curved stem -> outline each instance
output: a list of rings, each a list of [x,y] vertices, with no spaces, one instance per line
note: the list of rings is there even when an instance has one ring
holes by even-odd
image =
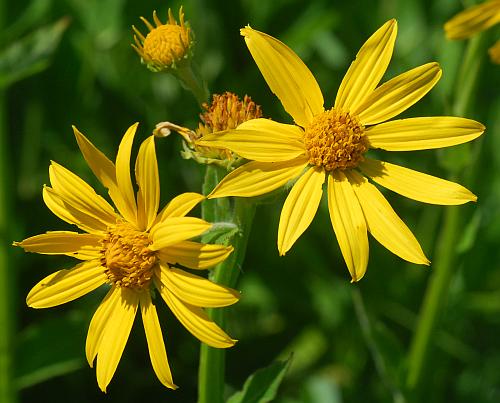
[[[177,69],[173,70],[175,75],[179,80],[184,88],[188,90],[193,94],[197,101],[200,106],[207,102],[210,95],[208,88],[206,83],[199,72],[197,66],[192,62],[184,65],[179,66]]]
[[[210,274],[210,278],[213,282],[235,288],[245,255],[248,240],[255,211],[255,205],[251,199],[241,198],[223,198],[205,201],[202,206],[202,217],[209,222],[231,222],[237,225],[239,231],[225,240],[223,244],[231,244],[234,248],[233,253],[223,262],[213,269]],[[200,361],[198,382],[199,388],[198,403],[222,403],[224,395],[225,361],[225,350],[210,347],[202,342],[200,349]],[[225,169],[212,165],[207,165],[203,193],[207,195],[227,173]],[[208,316],[222,327],[226,327],[226,312],[223,308],[207,309]]]
[[[436,253],[433,264],[433,269],[420,311],[416,330],[411,343],[408,359],[407,387],[411,390],[417,390],[422,383],[423,373],[433,338],[432,337],[442,310],[445,307],[453,271],[456,266],[457,260],[456,246],[462,234],[462,229],[465,224],[465,217],[460,212],[460,207],[451,207],[446,207],[441,231],[437,242]],[[464,61],[461,66],[453,110],[453,114],[459,116],[465,115],[472,101],[479,75],[484,50],[482,34],[480,34],[469,41]],[[477,151],[470,163],[473,167],[479,155]],[[471,148],[470,144],[464,146]],[[472,180],[469,176],[467,179]]]

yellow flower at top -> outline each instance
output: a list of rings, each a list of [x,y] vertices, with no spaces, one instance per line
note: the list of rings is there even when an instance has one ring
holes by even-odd
[[[444,28],[448,39],[466,39],[499,23],[500,23],[500,0],[492,0],[470,7],[456,15],[444,24]],[[489,50],[491,60],[496,64],[500,64],[500,39]]]
[[[391,19],[375,32],[363,45],[342,81],[332,108],[325,110],[322,93],[313,75],[297,55],[283,43],[268,35],[248,27],[241,30],[251,54],[271,89],[294,120],[296,124],[284,124],[265,119],[254,119],[239,125],[237,129],[206,135],[197,143],[206,146],[226,148],[251,161],[227,175],[208,197],[212,198],[229,196],[252,197],[270,192],[296,179],[281,212],[278,233],[278,250],[281,255],[285,254],[310,224],[318,208],[326,181],[328,205],[332,225],[353,281],[359,281],[365,273],[369,254],[367,230],[389,250],[408,261],[420,264],[430,264],[418,242],[381,193],[366,177],[385,187],[415,200],[435,204],[454,205],[476,200],[476,196],[460,185],[390,163],[367,157],[369,148],[379,148],[390,151],[422,150],[450,146],[466,142],[478,137],[485,129],[481,123],[460,117],[423,117],[388,121],[420,100],[439,80],[442,71],[437,63],[429,63],[415,68],[379,85],[391,59],[397,32],[397,22]]]
[[[115,372],[131,330],[137,311],[141,313],[152,365],[159,380],[167,387],[175,390],[156,309],[157,296],[162,298],[180,322],[197,338],[208,345],[219,348],[231,347],[235,342],[209,318],[202,308],[227,306],[237,302],[240,293],[175,266],[198,270],[206,269],[224,261],[232,251],[232,247],[199,243],[190,240],[208,230],[212,224],[198,218],[185,216],[205,197],[196,193],[187,193],[177,196],[159,212],[160,189],[158,169],[153,135],[146,139],[140,147],[135,165],[135,176],[138,187],[136,195],[130,176],[130,156],[137,123],[127,130],[120,144],[115,165],[74,127],[76,139],[86,161],[99,180],[108,190],[118,212],[78,176],[55,162],[49,168],[51,187],[43,187],[43,198],[46,205],[55,215],[86,232],[52,231],[13,243],[26,251],[52,255],[67,255],[83,261],[72,269],[59,271],[44,278],[28,293],[27,304],[34,308],[46,308],[60,305],[80,297],[106,284],[111,287],[91,320],[86,343],[86,356],[90,367],[97,358],[96,374],[99,387],[105,391]]]
[[[177,64],[188,59],[191,55],[190,51],[193,44],[193,36],[188,24],[184,20],[184,15],[182,6],[179,11],[179,25],[169,8],[168,12],[168,20],[164,25],[157,16],[156,11],[153,12],[154,27],[146,18],[140,17],[150,32],[145,36],[134,26],[132,27],[135,33],[134,37],[135,43],[131,45],[141,57],[143,63],[145,63],[150,70],[157,72],[176,67]]]

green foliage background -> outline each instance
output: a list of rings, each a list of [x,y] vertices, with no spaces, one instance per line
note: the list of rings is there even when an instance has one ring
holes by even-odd
[[[74,171],[104,194],[81,156],[70,128],[73,123],[112,159],[126,127],[137,121],[141,122],[135,147],[151,132],[157,122],[165,120],[196,128],[199,110],[193,97],[170,75],[149,73],[131,47],[131,24],[146,32],[138,16],[150,17],[155,8],[163,21],[169,6],[176,12],[181,4],[196,35],[195,58],[213,93],[227,91],[251,95],[267,116],[285,122],[290,119],[264,81],[238,32],[247,23],[280,39],[298,52],[317,78],[328,106],[332,106],[339,83],[361,44],[390,17],[398,19],[399,31],[394,55],[385,79],[435,59],[443,66],[443,77],[431,93],[402,116],[450,115],[456,89],[463,85],[457,77],[466,43],[446,41],[442,23],[471,2],[400,0],[364,1],[235,0],[137,1],[115,0],[22,0],[4,3],[0,37],[0,90],[3,94],[2,128],[6,134],[8,177],[0,186],[11,202],[5,243],[49,230],[70,230],[69,226],[53,217],[40,198],[42,185],[48,183],[48,166],[51,158]],[[312,225],[285,257],[278,257],[276,245],[278,218],[285,194],[258,208],[244,266],[240,278],[241,302],[230,308],[229,334],[241,341],[227,353],[227,392],[240,389],[248,375],[293,351],[293,361],[279,391],[278,402],[358,402],[417,401],[500,402],[500,171],[500,67],[491,64],[485,52],[477,93],[467,116],[487,124],[487,133],[471,147],[404,153],[378,153],[384,159],[442,177],[458,176],[478,197],[478,203],[459,207],[465,223],[456,246],[457,262],[426,365],[423,385],[417,393],[406,391],[407,355],[419,310],[433,269],[406,263],[370,239],[370,263],[363,281],[352,285],[329,222],[326,205],[322,205]],[[104,295],[104,289],[61,307],[39,311],[27,308],[24,299],[31,287],[45,275],[74,263],[68,258],[33,255],[9,248],[8,284],[15,329],[14,346],[7,352],[13,357],[15,385],[21,402],[77,402],[195,401],[199,344],[162,305],[158,308],[177,391],[165,390],[152,372],[142,327],[136,323],[107,395],[102,394],[84,357],[85,338],[90,318]],[[181,138],[174,136],[156,141],[162,188],[162,204],[183,191],[201,191],[203,167],[180,158]],[[426,205],[383,191],[397,212],[414,232],[432,261],[443,214],[448,207]],[[500,31],[492,29],[485,36],[485,46],[493,44]],[[477,151],[481,153],[476,165],[469,164]]]

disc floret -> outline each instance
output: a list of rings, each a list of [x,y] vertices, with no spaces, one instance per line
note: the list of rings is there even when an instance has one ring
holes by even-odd
[[[304,137],[304,142],[309,160],[309,164],[321,167],[327,171],[332,171],[336,169],[343,170],[356,167],[359,163],[363,161],[363,154],[369,149],[364,134],[364,127],[356,116],[338,109],[333,108],[314,117],[310,124],[305,128]]]
[[[105,272],[110,282],[117,286],[136,289],[142,289],[148,287],[153,274],[153,269],[157,261],[157,258],[154,252],[147,247],[152,243],[147,233],[138,231],[130,224],[120,220],[116,225],[109,227],[107,233],[101,242],[102,243],[101,258],[101,264],[106,268]]]

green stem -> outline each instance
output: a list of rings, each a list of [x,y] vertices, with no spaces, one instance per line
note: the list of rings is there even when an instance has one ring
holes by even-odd
[[[462,234],[462,229],[466,222],[460,207],[451,207],[447,206],[437,244],[432,273],[426,291],[419,315],[416,331],[412,340],[408,357],[408,366],[407,385],[410,390],[416,391],[422,383],[424,370],[436,327],[443,308],[445,307],[453,271],[456,266],[457,260],[456,246]],[[479,75],[484,50],[482,34],[470,39],[467,48],[465,58],[462,64],[453,107],[453,114],[459,116],[465,116],[473,98]],[[477,160],[479,153],[475,152],[473,159]],[[476,161],[471,160],[469,165],[474,166]],[[470,144],[464,146],[471,148]]]
[[[356,285],[351,288],[351,294],[356,314],[363,336],[368,347],[375,365],[376,370],[385,387],[390,390],[394,403],[405,403],[405,398],[388,374],[385,362],[382,354],[378,347],[374,337],[372,328],[360,290]]]
[[[205,201],[202,206],[202,217],[209,222],[230,222],[236,224],[239,232],[225,240],[224,244],[230,244],[234,247],[234,251],[227,259],[212,270],[209,278],[216,283],[231,287],[235,287],[240,273],[255,212],[255,205],[251,199],[241,198],[222,198]],[[223,403],[225,380],[225,350],[210,347],[202,342],[200,350],[200,360],[198,384],[199,388],[198,403]],[[202,193],[208,194],[227,172],[225,169],[208,164]],[[220,307],[216,309],[207,309],[208,316],[224,329],[226,325],[226,311]]]
[[[208,88],[206,83],[199,72],[197,67],[192,61],[187,64],[179,65],[174,71],[173,69],[175,75],[179,80],[184,88],[188,90],[193,94],[197,101],[200,106],[207,102],[210,95]]]

